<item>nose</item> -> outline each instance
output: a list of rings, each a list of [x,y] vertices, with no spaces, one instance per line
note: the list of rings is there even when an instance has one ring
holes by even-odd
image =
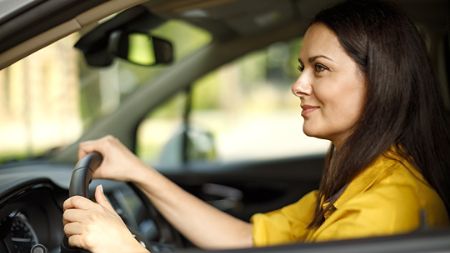
[[[311,83],[307,76],[303,73],[298,77],[298,78],[291,86],[291,90],[294,95],[298,97],[302,97],[306,96],[311,95],[312,91],[312,88]]]

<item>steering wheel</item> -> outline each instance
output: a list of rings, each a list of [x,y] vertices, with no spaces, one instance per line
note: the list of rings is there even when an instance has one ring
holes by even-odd
[[[77,163],[73,169],[69,189],[69,197],[77,195],[87,197],[88,190],[89,184],[92,179],[92,172],[99,167],[103,159],[102,155],[97,152],[93,152],[88,154]],[[61,245],[61,253],[72,253],[89,252],[82,249],[76,248],[69,246],[68,240],[65,234],[63,241]]]
[[[159,234],[158,238],[156,242],[150,242],[136,234],[136,237],[152,252],[167,252],[176,247],[183,247],[182,237],[158,211],[153,206],[145,195],[136,186],[131,183],[127,183],[130,188],[135,192],[143,204],[147,212],[149,213],[156,224]],[[91,152],[77,162],[73,170],[69,188],[69,197],[77,195],[87,197],[89,190],[89,185],[92,179],[92,172],[98,168],[104,159],[101,154],[97,152]],[[87,251],[82,249],[70,247],[66,236],[65,235],[61,247],[61,253],[90,253]]]

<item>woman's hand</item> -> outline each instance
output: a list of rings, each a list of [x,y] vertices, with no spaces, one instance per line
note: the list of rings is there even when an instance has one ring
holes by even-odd
[[[68,199],[64,202],[64,212],[63,216],[64,230],[68,238],[69,245],[80,248],[87,249],[93,253],[114,252],[148,252],[134,237],[128,229],[120,217],[115,211],[104,194],[101,185],[96,188],[95,196],[97,203],[93,202],[86,198],[79,196],[75,196]]]
[[[100,139],[81,143],[79,149],[79,157],[80,159],[90,152],[96,151],[102,154],[103,158],[102,164],[93,173],[93,178],[112,179],[122,181],[134,181],[134,178],[139,177],[139,172],[144,169],[148,169],[146,165],[140,160],[117,139],[112,136],[107,136]]]

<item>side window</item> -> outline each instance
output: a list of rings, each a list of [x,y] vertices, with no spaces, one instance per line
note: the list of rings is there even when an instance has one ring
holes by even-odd
[[[181,93],[176,95],[167,102],[163,104],[157,109],[149,114],[143,122],[139,125],[137,133],[137,147],[136,151],[137,155],[145,161],[154,164],[167,165],[172,166],[181,164],[181,159],[180,155],[182,146],[178,137],[183,131],[183,114],[186,107],[186,99],[187,97],[185,93]]]
[[[297,58],[300,41],[298,39],[284,43],[276,43],[262,50],[248,54],[208,74],[193,84],[192,89],[182,95],[185,108],[177,111],[179,115],[173,115],[174,111],[170,108],[174,102],[163,105],[158,111],[170,111],[172,115],[170,127],[163,126],[163,121],[167,125],[169,119],[158,117],[158,113],[151,114],[139,129],[137,151],[141,158],[155,165],[175,165],[185,162],[228,162],[264,160],[325,153],[330,142],[305,136],[302,131],[302,119],[300,115],[300,101],[290,92],[290,86],[298,76],[297,68],[298,62]],[[179,101],[177,96],[173,101]]]

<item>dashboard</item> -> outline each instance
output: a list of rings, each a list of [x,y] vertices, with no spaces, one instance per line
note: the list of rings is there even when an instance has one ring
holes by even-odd
[[[50,252],[59,252],[59,247],[63,234],[61,204],[66,196],[63,190],[57,187],[49,181],[43,180],[36,180],[17,188],[14,192],[7,197],[3,199],[0,214],[0,237],[2,238],[0,244],[0,252],[14,252],[21,253],[30,252],[37,245],[44,247]]]
[[[0,168],[0,253],[48,252],[52,253],[61,252],[60,247],[64,237],[62,219],[62,204],[68,196],[68,188],[73,166],[61,164],[52,164],[44,162],[36,162]],[[146,242],[159,240],[159,229],[155,221],[155,216],[146,207],[142,200],[130,186],[124,183],[104,180],[95,180],[90,184],[91,194],[95,185],[102,184],[106,195],[117,212],[131,230],[142,238]]]

